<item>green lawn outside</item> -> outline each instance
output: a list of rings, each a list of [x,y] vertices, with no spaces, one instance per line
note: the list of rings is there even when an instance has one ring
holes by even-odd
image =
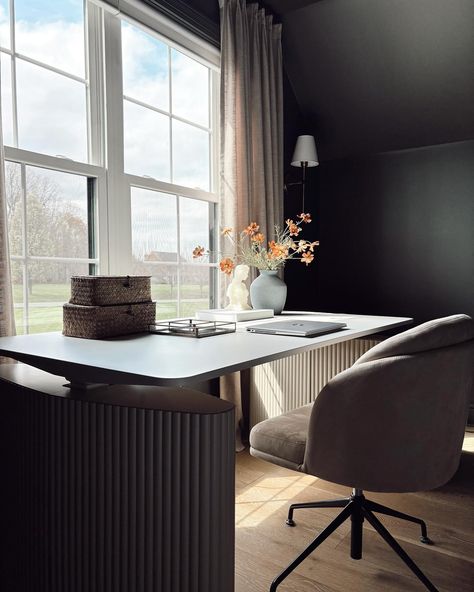
[[[34,333],[56,331],[62,330],[62,310],[61,306],[43,307],[38,307],[30,306],[29,313],[29,333]],[[16,330],[19,335],[24,334],[23,319],[23,308],[15,308],[15,314]]]

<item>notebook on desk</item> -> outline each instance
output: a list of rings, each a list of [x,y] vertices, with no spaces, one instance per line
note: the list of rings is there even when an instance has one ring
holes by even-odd
[[[246,328],[250,332],[274,335],[280,335],[304,337],[313,337],[341,330],[348,326],[344,323],[336,322],[323,322],[317,321],[295,320],[292,321],[287,320],[268,323],[262,323]]]

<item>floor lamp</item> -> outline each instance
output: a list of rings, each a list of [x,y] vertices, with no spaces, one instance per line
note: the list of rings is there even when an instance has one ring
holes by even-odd
[[[300,135],[297,139],[292,159],[291,165],[293,166],[302,168],[302,182],[286,184],[287,186],[302,183],[302,212],[305,213],[305,195],[306,173],[306,169],[310,167],[314,167],[319,165],[318,157],[316,147],[314,136],[310,135]]]

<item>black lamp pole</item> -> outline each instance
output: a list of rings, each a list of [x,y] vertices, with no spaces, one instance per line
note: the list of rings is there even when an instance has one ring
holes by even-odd
[[[306,170],[308,163],[304,161],[301,162],[302,170],[302,213],[305,213],[305,192],[306,174]]]

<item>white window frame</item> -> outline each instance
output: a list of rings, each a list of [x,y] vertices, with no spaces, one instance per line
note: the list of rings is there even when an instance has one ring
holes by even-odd
[[[100,10],[90,2],[85,2],[85,79],[79,77],[17,52],[15,47],[14,2],[10,1],[10,51],[3,47],[1,51],[13,58],[11,63],[12,75],[13,135],[15,146],[4,145],[5,160],[24,166],[32,166],[64,173],[74,174],[89,178],[95,179],[95,221],[94,219],[95,258],[72,258],[32,256],[28,252],[26,243],[22,255],[12,255],[10,260],[22,263],[26,270],[29,262],[40,261],[94,264],[97,273],[107,273],[110,268],[108,238],[107,172],[104,166],[104,149],[101,119],[103,115],[102,101],[103,89],[98,87],[101,83],[101,71],[97,69],[97,61],[91,57],[97,55],[101,40]],[[73,80],[85,83],[86,94],[88,137],[88,159],[92,164],[73,160],[66,157],[54,156],[18,148],[18,131],[16,77],[16,57]],[[23,281],[23,331],[28,332],[29,298],[26,281]],[[26,178],[22,173],[21,185],[23,208],[23,233],[26,225]]]
[[[217,242],[219,181],[217,168],[219,148],[219,51],[146,5],[135,0],[120,0],[120,11],[102,0],[86,0],[85,18],[86,44],[86,77],[88,117],[88,151],[90,164],[34,152],[5,145],[5,159],[10,161],[96,179],[96,259],[68,259],[66,261],[94,263],[101,274],[129,274],[132,262],[131,188],[134,187],[200,200],[211,204],[210,224]],[[124,169],[122,57],[121,48],[121,17],[153,36],[204,65],[210,69],[210,138],[212,149],[210,155],[211,192],[126,173]],[[216,306],[218,297],[217,274],[216,269],[211,276],[211,306]],[[12,81],[13,109],[16,104],[16,79],[13,65]],[[30,257],[26,251],[22,257],[12,257],[12,260],[35,260],[44,258]],[[193,265],[214,269],[218,264],[193,262]],[[6,53],[14,53],[14,27],[11,27],[11,51]],[[54,67],[26,58],[31,62],[55,71]],[[179,255],[177,263],[168,263],[178,269],[181,261]],[[17,146],[17,131],[14,126],[14,139]],[[45,258],[49,260],[61,261],[61,258]],[[178,304],[180,301],[180,290],[178,282]],[[103,122],[115,122],[109,126]]]
[[[210,181],[211,191],[200,190],[158,180],[151,177],[134,175],[125,172],[123,147],[124,143],[123,126],[108,126],[106,143],[109,148],[107,158],[109,185],[109,193],[114,196],[114,208],[109,210],[109,222],[110,268],[112,273],[127,273],[132,264],[131,197],[132,187],[201,200],[215,205],[210,223],[215,233],[218,228],[219,181],[217,167],[219,148],[219,52],[183,30],[144,5],[138,5],[134,2],[123,2],[120,13],[116,10],[104,10],[104,35],[106,56],[105,63],[105,74],[106,86],[110,94],[106,103],[106,116],[109,121],[123,121],[123,102],[121,30],[121,20],[117,17],[121,15],[129,22],[171,47],[176,49],[201,63],[210,69],[209,111],[211,151],[210,156]],[[214,269],[211,284],[211,307],[217,306],[218,294],[217,263],[193,263],[193,265]],[[186,39],[186,46],[180,45],[165,35],[171,33],[180,36],[180,41]],[[180,283],[178,278],[177,294],[178,312],[180,303],[185,301],[181,298]],[[181,268],[178,243],[178,262],[161,264]],[[203,46],[207,48],[206,59],[202,57]],[[179,198],[178,200],[178,221],[179,219]],[[201,55],[193,52],[199,51]]]

